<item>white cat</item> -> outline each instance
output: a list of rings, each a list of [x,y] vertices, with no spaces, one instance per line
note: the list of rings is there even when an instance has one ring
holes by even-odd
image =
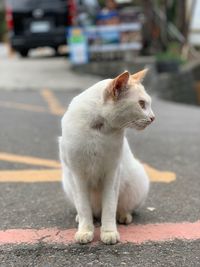
[[[99,82],[83,92],[73,99],[62,119],[62,136],[60,139],[60,155],[63,172],[63,187],[69,199],[73,204],[77,210],[78,230],[75,235],[75,240],[80,243],[87,243],[93,241],[94,231],[93,216],[97,217],[101,217],[101,240],[107,244],[114,244],[120,239],[116,224],[116,218],[121,223],[128,224],[132,222],[132,212],[143,203],[147,195],[149,188],[149,180],[141,163],[134,158],[125,135],[125,128],[134,128],[138,130],[142,130],[153,121],[155,117],[151,108],[151,98],[146,92],[141,82],[146,73],[146,69],[133,75],[126,71],[114,79],[107,79]]]

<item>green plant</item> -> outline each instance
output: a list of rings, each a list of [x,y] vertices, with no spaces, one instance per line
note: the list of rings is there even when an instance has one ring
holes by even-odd
[[[158,53],[155,56],[157,61],[176,61],[180,63],[184,63],[185,62],[182,57],[181,54],[181,49],[180,44],[173,42],[171,43],[170,43],[166,51]]]

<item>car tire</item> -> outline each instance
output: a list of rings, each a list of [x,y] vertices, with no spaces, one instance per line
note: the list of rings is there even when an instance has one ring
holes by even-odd
[[[24,49],[19,51],[20,56],[26,58],[24,57],[28,57],[28,54],[29,50],[28,49]]]

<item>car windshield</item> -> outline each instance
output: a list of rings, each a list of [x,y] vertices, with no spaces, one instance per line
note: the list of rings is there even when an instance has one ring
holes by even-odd
[[[34,9],[38,8],[47,9],[53,9],[62,8],[64,4],[66,7],[66,0],[30,0],[7,0],[8,5],[12,7],[13,10],[21,10]]]

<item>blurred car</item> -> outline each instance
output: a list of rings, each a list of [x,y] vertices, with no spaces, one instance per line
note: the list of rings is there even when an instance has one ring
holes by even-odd
[[[73,9],[73,5],[69,1],[65,0],[6,0],[6,17],[7,25],[9,32],[9,37],[12,48],[20,53],[22,57],[26,57],[28,55],[28,51],[33,48],[48,46],[53,48],[57,51],[60,45],[66,44],[66,26],[69,26],[72,22],[73,19],[70,13],[70,9]]]

